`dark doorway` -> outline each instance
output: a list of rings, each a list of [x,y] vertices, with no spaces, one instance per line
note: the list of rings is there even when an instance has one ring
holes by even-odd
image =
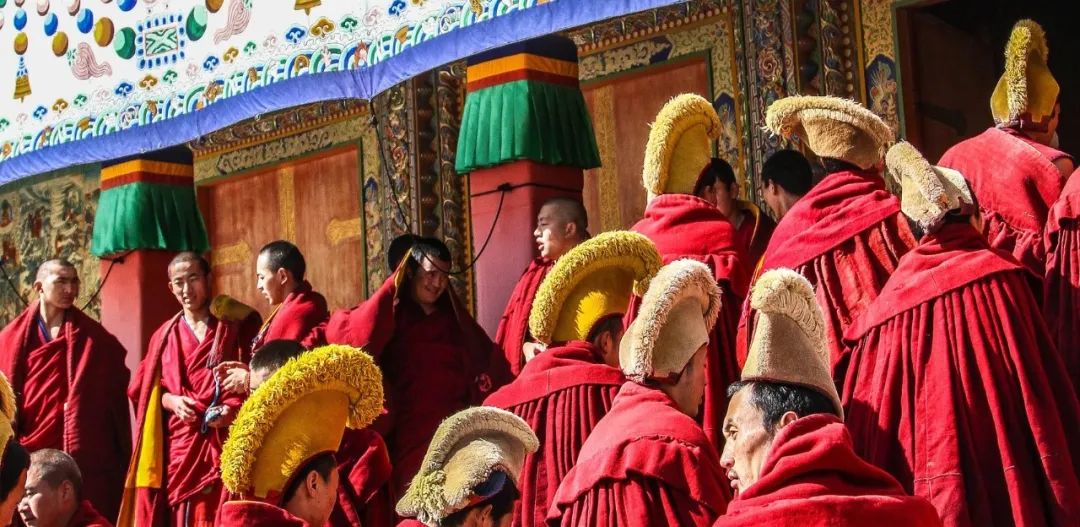
[[[1058,131],[1061,149],[1073,155],[1080,154],[1080,74],[1074,66],[1080,58],[1080,36],[1068,2],[1040,0],[949,0],[921,4],[897,10],[906,131],[909,140],[922,149],[928,159],[935,162],[946,149],[961,140],[976,135],[993,124],[989,103],[990,95],[1003,69],[1005,45],[1012,27],[1017,20],[1030,18],[1042,25],[1047,35],[1049,51],[1049,66],[1060,86],[1061,119]]]

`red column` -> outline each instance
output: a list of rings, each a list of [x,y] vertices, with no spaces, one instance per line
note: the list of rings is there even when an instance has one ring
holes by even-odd
[[[104,281],[99,294],[101,305],[101,324],[118,338],[128,352],[126,363],[133,373],[145,354],[149,339],[154,330],[180,309],[168,288],[167,265],[177,253],[173,252],[152,250],[136,250],[125,255],[101,260],[101,276]]]
[[[499,321],[515,284],[530,261],[538,256],[533,234],[538,212],[544,202],[555,197],[569,197],[580,200],[583,186],[583,169],[566,166],[555,166],[526,161],[518,161],[495,167],[475,170],[470,175],[471,211],[473,250],[475,255],[481,250],[488,232],[492,233],[484,253],[477,261],[475,269],[477,320],[490,335],[495,334]],[[505,184],[510,185],[512,189],[506,192],[496,227],[491,231],[502,193],[497,188]]]

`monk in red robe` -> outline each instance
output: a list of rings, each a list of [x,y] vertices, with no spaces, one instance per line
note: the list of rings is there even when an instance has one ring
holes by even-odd
[[[326,299],[319,293],[315,292],[305,279],[306,263],[301,251],[290,242],[279,240],[267,244],[261,249],[256,262],[257,288],[273,308],[251,344],[252,353],[256,352],[263,344],[272,340],[295,340],[308,349],[323,343],[323,335],[319,329],[329,316]],[[232,393],[243,394],[249,391],[248,369],[245,363],[233,361],[224,361],[217,367],[217,374],[223,387]]]
[[[391,467],[387,446],[379,433],[369,428],[355,429],[346,429],[336,456],[339,476],[338,498],[329,519],[327,527],[344,527],[376,525],[392,525],[395,519],[393,498],[390,487]],[[298,357],[306,351],[296,341],[276,340],[265,344],[251,362],[251,388],[253,392],[291,359]]]
[[[825,317],[831,364],[838,378],[842,378],[845,354],[843,334],[853,321],[866,310],[896,267],[896,262],[915,242],[906,223],[900,215],[899,200],[889,193],[878,169],[885,146],[893,141],[893,131],[876,115],[854,102],[834,97],[796,96],[778,100],[769,107],[766,122],[771,132],[787,136],[798,130],[802,141],[822,159],[827,175],[790,209],[777,226],[763,259],[761,270],[793,268],[813,284]],[[744,360],[749,337],[752,333],[753,312],[747,308],[740,323],[738,343],[740,361]]]
[[[739,199],[739,185],[732,167],[727,161],[713,157],[701,172],[693,191],[693,195],[713,204],[733,224],[735,231],[735,243],[739,251],[740,259],[752,269],[756,267],[768,243],[776,224],[769,216],[765,215],[755,204]]]
[[[493,390],[510,380],[505,359],[449,288],[450,252],[442,242],[429,237],[417,241],[399,267],[374,294],[355,308],[334,313],[324,330],[328,342],[362,348],[376,359],[384,373],[389,414],[375,427],[384,433],[391,452],[394,495],[400,495],[418,468],[432,435],[440,422],[455,411],[481,402]]]
[[[241,408],[232,426],[221,455],[221,479],[232,499],[222,506],[218,525],[222,527],[322,527],[328,524],[337,499],[340,477],[335,454],[347,427],[368,427],[382,411],[382,377],[372,358],[362,351],[345,346],[329,345],[302,353],[285,363],[254,391]]]
[[[520,488],[521,500],[512,525],[529,526],[543,524],[557,488],[576,460],[583,444],[597,423],[609,411],[613,398],[626,379],[619,368],[618,347],[623,331],[623,316],[634,293],[635,283],[642,291],[660,266],[660,257],[652,243],[641,234],[617,231],[605,233],[582,243],[560,258],[537,292],[530,321],[530,333],[547,348],[527,363],[517,379],[488,397],[484,404],[508,410],[524,419],[540,438],[540,451],[525,458]]]
[[[723,296],[719,316],[709,341],[704,410],[699,417],[705,433],[718,449],[721,444],[720,426],[723,416],[723,387],[737,379],[739,373],[734,344],[740,307],[749,283],[749,266],[741,259],[733,225],[714,204],[692,194],[705,166],[711,163],[711,141],[720,131],[719,119],[710,102],[697,95],[685,94],[676,97],[662,108],[651,130],[647,147],[643,179],[650,198],[643,217],[631,230],[643,234],[654,242],[665,264],[685,257],[705,263],[711,270]],[[637,307],[635,301],[627,318],[632,320]]]
[[[554,263],[575,246],[589,238],[587,214],[580,201],[564,198],[554,198],[544,203],[538,214],[536,228],[533,233],[540,256],[530,262],[512,292],[496,333],[495,342],[502,349],[510,368],[511,375],[515,377],[520,374],[525,363],[535,352],[528,337],[528,319],[537,290]],[[530,352],[528,357],[522,350],[527,347]]]
[[[775,152],[763,163],[761,171],[762,198],[774,218],[782,219],[800,199],[808,193],[813,186],[813,174],[810,164],[802,153],[796,150],[783,149]]]
[[[1047,44],[1044,30],[1032,20],[1021,20],[1013,28],[1006,48],[1005,71],[992,93],[990,104],[996,126],[949,149],[939,161],[940,165],[958,170],[970,182],[972,191],[977,195],[984,223],[983,233],[993,247],[1010,253],[1037,277],[1043,277],[1046,256],[1042,240],[1049,210],[1057,199],[1068,177],[1075,167],[1072,157],[1056,148],[1056,131],[1060,117],[1059,86],[1047,66]]]
[[[1080,274],[1080,171],[1076,171],[1069,179],[1058,200],[1050,211],[1046,228],[1047,264],[1043,292],[1043,313],[1052,337],[1069,372],[1074,388],[1080,391],[1080,330]]]
[[[711,271],[704,265],[693,260],[679,260],[660,269],[643,298],[638,318],[629,326],[620,344],[620,367],[630,380],[621,387],[610,409],[587,438],[576,463],[560,484],[546,520],[549,526],[709,525],[724,512],[727,500],[717,452],[694,419],[704,401],[707,342],[720,307],[720,294]]]
[[[889,170],[900,175],[903,186],[903,210],[923,236],[917,246],[903,257],[883,292],[847,334],[853,349],[843,396],[857,453],[896,476],[906,489],[933,502],[946,525],[1007,525],[1028,526],[1080,524],[1080,445],[1080,404],[1040,316],[1027,271],[1006,252],[990,248],[972,222],[976,204],[960,172],[930,166],[910,144],[900,143],[888,152]]]
[[[215,367],[225,360],[244,363],[250,359],[252,342],[261,324],[260,316],[250,307],[224,296],[212,300],[210,266],[203,257],[191,252],[183,252],[174,257],[168,267],[169,287],[182,310],[159,327],[151,337],[147,355],[142,361],[127,392],[136,408],[137,439],[129,468],[124,508],[117,524],[137,526],[168,525],[179,527],[211,527],[224,496],[219,474],[219,455],[226,432],[242,402],[241,396],[223,391],[214,374]],[[160,466],[143,459],[166,459]]]
[[[111,523],[100,514],[89,501],[83,499],[83,482],[81,472],[72,457],[62,451],[51,449],[42,449],[31,454],[31,467],[27,474],[25,495],[19,505],[18,511],[24,525],[35,527],[112,527]]]
[[[724,423],[725,446],[720,460],[737,495],[716,527],[769,525],[797,527],[940,526],[936,511],[925,499],[909,497],[893,477],[859,458],[852,448],[851,439],[842,421],[844,412],[829,368],[824,319],[809,281],[789,268],[767,271],[757,280],[749,300],[756,320],[742,379],[727,388],[730,401]]]
[[[29,452],[47,448],[62,450],[73,456],[85,474],[86,498],[107,517],[115,517],[119,509],[126,464],[131,452],[131,433],[128,403],[124,391],[131,375],[124,363],[126,352],[117,339],[73,304],[79,293],[79,277],[73,265],[63,260],[49,260],[39,267],[34,286],[40,298],[0,332],[0,369],[8,376],[15,391],[19,395],[17,437]]]

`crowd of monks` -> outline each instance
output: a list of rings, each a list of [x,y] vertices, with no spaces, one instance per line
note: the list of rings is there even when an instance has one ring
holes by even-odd
[[[73,265],[59,259],[44,263],[36,275],[37,300],[0,332],[0,527],[16,522],[33,527],[142,526],[689,526],[1078,526],[1080,517],[1080,182],[1071,157],[1056,147],[1060,89],[1047,67],[1045,34],[1027,19],[1014,26],[1006,52],[1006,69],[989,102],[996,126],[951,148],[936,166],[859,103],[831,97],[792,96],[768,106],[767,128],[802,147],[772,154],[760,173],[766,212],[740,198],[739,182],[729,162],[709,156],[722,125],[711,103],[698,95],[679,95],[664,105],[650,131],[642,172],[649,205],[632,229],[591,235],[581,202],[556,198],[541,207],[533,234],[538,252],[514,290],[492,341],[449,286],[451,251],[439,240],[405,234],[386,248],[391,276],[353,309],[329,313],[325,299],[306,280],[303,253],[286,240],[267,243],[254,262],[258,289],[271,307],[269,316],[211,289],[210,265],[202,255],[182,252],[161,272],[181,309],[154,333],[140,366],[130,378],[119,341],[73,305],[81,284]],[[813,184],[811,164],[819,165],[825,176]]]

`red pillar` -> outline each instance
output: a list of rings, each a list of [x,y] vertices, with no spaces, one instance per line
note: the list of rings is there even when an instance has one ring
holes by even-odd
[[[533,234],[539,209],[546,200],[556,197],[568,197],[580,200],[583,183],[583,170],[575,167],[546,165],[528,161],[518,161],[491,168],[474,170],[470,176],[472,234],[474,255],[482,249],[488,232],[492,233],[484,253],[477,261],[475,269],[477,320],[490,335],[495,334],[499,321],[515,284],[530,261],[538,256]],[[513,188],[507,191],[500,212],[498,203],[503,193],[496,189],[506,183]],[[497,210],[499,215],[495,228],[491,231]]]
[[[118,339],[128,352],[126,364],[133,373],[146,352],[149,339],[154,330],[180,309],[168,288],[167,265],[176,253],[167,251],[147,250],[136,250],[125,255],[117,255],[115,260],[108,258],[101,261],[101,276],[104,281],[99,294],[102,325]]]

